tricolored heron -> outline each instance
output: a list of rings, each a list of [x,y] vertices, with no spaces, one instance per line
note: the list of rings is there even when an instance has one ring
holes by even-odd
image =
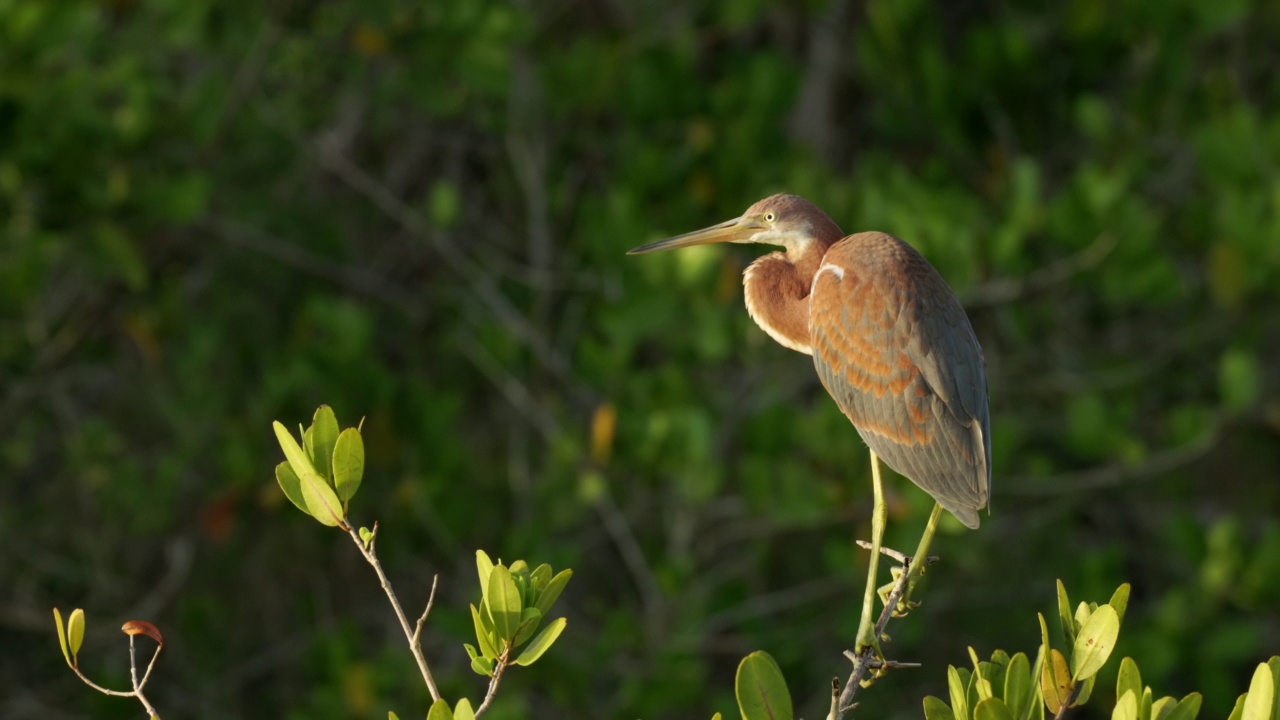
[[[943,508],[971,529],[979,526],[978,511],[988,506],[990,482],[990,442],[987,382],[981,349],[960,301],[935,269],[913,247],[883,232],[865,232],[847,236],[822,210],[802,197],[779,193],[753,204],[742,216],[701,230],[641,245],[628,253],[638,254],[718,242],[761,243],[784,247],[752,262],[744,273],[745,303],[750,317],[780,345],[812,356],[820,381],[870,448],[875,502],[872,520],[873,545],[857,647],[879,646],[870,622],[885,514],[877,457],[937,500],[915,557],[923,560]]]

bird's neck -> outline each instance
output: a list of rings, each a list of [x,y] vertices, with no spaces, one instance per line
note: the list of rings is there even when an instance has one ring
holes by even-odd
[[[749,265],[744,274],[744,298],[749,315],[770,337],[785,347],[806,354],[812,354],[809,327],[809,295],[813,278],[820,264],[825,249],[816,240],[812,246],[801,251],[775,252],[761,257]]]

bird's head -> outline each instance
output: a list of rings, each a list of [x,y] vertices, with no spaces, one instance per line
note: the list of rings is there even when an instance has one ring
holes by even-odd
[[[756,202],[737,218],[700,230],[648,243],[630,250],[627,254],[640,254],[720,242],[745,243],[761,243],[785,247],[789,255],[802,253],[813,242],[820,242],[824,248],[839,240],[842,234],[838,226],[819,208],[804,198],[788,194],[777,194]]]

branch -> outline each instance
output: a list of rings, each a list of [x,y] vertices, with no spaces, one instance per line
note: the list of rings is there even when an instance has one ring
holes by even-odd
[[[495,696],[502,676],[504,671],[507,666],[507,658],[510,652],[510,647],[498,660],[493,671],[486,695],[481,704],[474,712],[474,716],[478,718],[488,709]]]
[[[1074,685],[1054,716],[1054,720],[1062,720],[1067,710],[1077,699],[1085,683],[1081,682]]]
[[[846,650],[845,655],[853,662],[853,669],[840,695],[833,703],[826,720],[841,720],[845,713],[856,707],[853,698],[869,670],[875,670],[877,678],[882,671],[894,667],[914,667],[918,664],[888,661],[877,658],[873,647],[866,647],[858,654]],[[912,574],[910,570],[913,559],[889,550],[890,557],[901,557],[903,561],[901,570],[889,594],[886,598],[884,607],[874,627],[876,638],[881,637],[890,619],[907,591]],[[937,558],[930,557],[923,560],[926,566]]]
[[[374,569],[399,621],[434,703],[441,698],[422,650],[420,638],[421,630],[433,604],[438,576],[433,577],[432,590],[425,611],[416,624],[416,629],[411,629],[407,618],[376,555],[376,542],[378,530],[378,525],[375,521],[367,548],[354,527],[348,522],[347,527],[348,532],[364,557]]]
[[[72,666],[74,673],[87,685],[93,689],[105,695],[116,697],[136,697],[143,706],[149,717],[159,720],[159,714],[144,695],[143,691],[163,645],[158,645],[141,681],[138,680],[134,637],[131,633],[129,637],[130,647],[130,668],[132,691],[116,691],[105,688],[95,683],[86,676],[77,665]]]

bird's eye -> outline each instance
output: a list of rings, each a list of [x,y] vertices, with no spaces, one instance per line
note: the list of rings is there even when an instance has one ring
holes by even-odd
[[[776,217],[774,212],[770,211],[763,216],[766,221],[771,223],[775,221]]]

